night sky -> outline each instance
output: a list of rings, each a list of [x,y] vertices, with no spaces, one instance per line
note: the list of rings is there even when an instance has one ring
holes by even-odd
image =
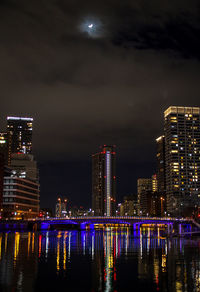
[[[73,205],[91,207],[91,154],[97,152],[100,144],[115,144],[117,155],[117,195],[120,200],[125,194],[136,193],[136,181],[138,177],[150,177],[155,171],[155,139],[163,132],[163,112],[169,105],[190,106],[200,106],[200,0],[149,1],[145,0],[124,1],[118,0],[93,1],[59,0],[0,0],[0,81],[1,131],[6,127],[6,115],[29,116],[34,118],[33,148],[40,170],[41,198],[41,207],[53,207],[58,195],[66,196]]]

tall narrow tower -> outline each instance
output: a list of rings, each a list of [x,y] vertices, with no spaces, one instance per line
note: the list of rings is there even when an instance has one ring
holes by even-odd
[[[166,182],[165,165],[165,136],[163,135],[156,139],[157,147],[157,155],[156,153],[157,161],[157,178],[158,188],[158,192],[160,192],[164,193],[166,189]]]
[[[115,216],[116,194],[116,157],[115,146],[105,145],[101,147],[101,152],[97,153],[92,156],[92,207],[94,211],[94,216]]]
[[[166,178],[167,209],[170,214],[176,216],[190,216],[196,206],[197,208],[199,204],[200,188],[200,108],[194,107],[183,107],[171,106],[164,112],[165,126],[165,144]]]

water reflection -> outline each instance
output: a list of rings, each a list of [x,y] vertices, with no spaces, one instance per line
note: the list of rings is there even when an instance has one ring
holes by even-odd
[[[0,233],[0,291],[55,291],[62,284],[67,285],[69,291],[131,291],[130,286],[137,291],[144,291],[148,288],[149,291],[199,291],[200,287],[200,238],[174,238],[172,239],[163,237],[161,228],[156,230],[149,227],[136,230],[131,230],[127,228],[119,229],[110,227],[103,230],[81,231],[60,231],[56,232],[52,231],[35,233],[31,232]]]

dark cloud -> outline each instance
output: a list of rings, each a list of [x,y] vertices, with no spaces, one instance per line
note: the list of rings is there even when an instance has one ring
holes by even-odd
[[[91,153],[97,151],[100,144],[111,143],[118,145],[118,172],[119,176],[118,191],[119,195],[136,190],[136,177],[150,174],[155,171],[154,155],[155,149],[154,139],[163,131],[163,111],[170,105],[200,106],[199,99],[200,86],[199,81],[200,70],[199,57],[200,48],[199,33],[200,26],[199,13],[199,1],[147,1],[143,0],[131,1],[84,1],[9,0],[0,2],[0,51],[1,119],[2,129],[5,125],[6,115],[30,115],[34,117],[34,149],[41,168],[41,190],[42,206],[50,193],[51,198],[48,202],[52,205],[57,192],[70,193],[70,199],[88,205],[90,189],[90,165]],[[91,19],[101,23],[101,37],[94,38],[80,28],[84,22]],[[83,182],[81,189],[77,188],[78,182]],[[50,173],[55,180],[50,178]]]

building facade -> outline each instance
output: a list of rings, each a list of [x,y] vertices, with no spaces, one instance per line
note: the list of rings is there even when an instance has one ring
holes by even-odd
[[[166,172],[165,165],[165,136],[163,135],[156,139],[157,151],[156,155],[157,165],[157,187],[159,192],[165,192],[166,188],[166,175],[165,170]]]
[[[136,196],[125,196],[122,203],[120,205],[120,216],[137,216],[137,200]]]
[[[11,142],[12,142],[11,138],[11,134],[6,132],[1,132],[0,135],[0,154],[3,155],[4,163],[5,165],[9,166],[11,161]]]
[[[148,200],[147,193],[152,192],[152,178],[139,178],[137,181],[137,191],[138,209],[138,215],[146,215],[148,212]]]
[[[3,207],[4,217],[19,219],[34,218],[39,215],[39,206],[40,202],[39,189],[39,184],[30,180],[25,179],[14,176],[4,176],[3,199]]]
[[[116,157],[115,146],[105,145],[101,147],[101,152],[97,153],[92,156],[92,207],[95,216],[115,216],[116,208]]]
[[[4,172],[4,158],[3,154],[0,153],[0,218],[1,216],[2,210],[1,212],[3,201],[3,188]]]
[[[37,182],[39,181],[39,172],[37,167],[37,163],[34,159],[34,156],[30,154],[26,154],[20,153],[17,154],[15,153],[11,155],[11,160],[10,167],[13,171],[14,174],[19,177],[22,178],[30,179]]]
[[[7,117],[7,131],[11,136],[11,153],[18,153],[31,154],[32,152],[32,134],[33,120],[32,118],[22,117]]]
[[[164,113],[165,148],[166,174],[166,184],[167,206],[167,210],[171,215],[178,216],[190,216],[194,209],[199,206],[200,186],[200,108],[192,107],[182,107],[170,106]]]

